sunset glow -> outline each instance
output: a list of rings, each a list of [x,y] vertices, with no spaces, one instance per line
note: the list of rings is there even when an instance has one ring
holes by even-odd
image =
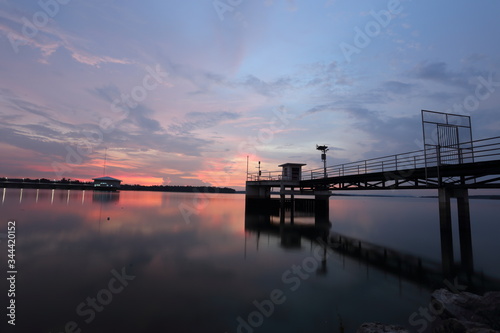
[[[0,0],[0,152],[2,158],[0,177],[68,178],[86,181],[103,174],[106,157],[106,174],[130,184],[157,185],[197,185],[226,186],[243,190],[248,156],[250,172],[254,172],[260,160],[266,172],[277,170],[279,164],[290,162],[305,163],[308,169],[322,166],[315,144],[329,145],[328,165],[421,149],[422,132],[419,111],[425,109],[471,115],[474,139],[496,136],[500,128],[499,45],[491,38],[499,31],[498,18],[500,3],[487,0],[479,4],[469,1],[440,2],[400,1],[345,2],[337,1],[235,1],[221,13],[211,1],[168,1],[122,2],[73,1],[47,8],[34,1]]]

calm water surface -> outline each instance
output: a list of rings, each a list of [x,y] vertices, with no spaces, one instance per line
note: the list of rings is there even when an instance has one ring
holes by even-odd
[[[354,332],[362,322],[373,321],[400,324],[414,330],[408,318],[421,307],[428,307],[431,289],[377,268],[357,259],[324,249],[305,235],[286,237],[265,230],[245,229],[245,195],[137,192],[101,193],[86,191],[0,189],[1,243],[1,269],[6,274],[7,249],[5,236],[8,220],[16,220],[16,256],[18,272],[16,284],[16,332],[166,332],[339,332],[342,324],[346,332]],[[437,199],[352,197],[335,197],[330,200],[330,231],[373,243],[439,263],[441,259]],[[498,200],[471,200],[472,235],[475,271],[500,279],[500,266],[497,258],[500,248],[497,238],[500,233]],[[7,305],[7,280],[0,281],[2,309]],[[2,314],[2,331],[13,331]],[[456,245],[459,232],[454,229]],[[460,258],[457,244],[455,258]],[[306,218],[304,224],[314,226]]]

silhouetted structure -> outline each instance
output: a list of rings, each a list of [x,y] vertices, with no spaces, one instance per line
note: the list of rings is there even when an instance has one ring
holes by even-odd
[[[452,273],[454,266],[450,198],[457,198],[461,254],[462,264],[472,273],[473,267],[472,242],[470,232],[470,222],[468,189],[493,188],[500,188],[500,137],[496,137],[472,141],[472,133],[469,117],[432,111],[422,110],[422,124],[424,136],[424,149],[422,150],[304,171],[299,171],[300,178],[291,178],[285,172],[285,166],[302,164],[282,164],[283,170],[264,174],[247,174],[246,191],[246,201],[247,207],[255,206],[259,207],[266,206],[273,188],[278,188],[283,209],[286,196],[290,196],[292,208],[295,195],[314,195],[316,216],[322,214],[328,219],[329,214],[329,198],[331,190],[434,189],[438,189],[443,271]]]

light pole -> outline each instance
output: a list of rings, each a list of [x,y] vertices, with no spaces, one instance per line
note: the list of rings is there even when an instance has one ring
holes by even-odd
[[[324,166],[324,178],[327,178],[326,163],[326,153],[329,149],[328,146],[325,145],[321,145],[323,146],[316,145],[316,149],[322,151],[321,158],[323,162]]]

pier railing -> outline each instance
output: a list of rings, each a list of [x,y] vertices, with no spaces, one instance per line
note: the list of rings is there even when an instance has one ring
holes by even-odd
[[[282,179],[282,171],[270,171],[272,172],[266,171],[262,171],[260,175],[259,175],[258,171],[257,173],[251,173],[247,174],[247,181],[278,181]]]
[[[500,159],[500,136],[461,143],[455,146],[429,146],[425,149],[399,154],[391,155],[360,161],[330,166],[326,168],[327,177],[346,176],[382,172],[390,172],[408,170],[420,168],[457,164],[469,163]],[[323,167],[302,172],[302,180],[325,178]]]
[[[326,169],[326,178],[335,177],[357,175],[381,172],[390,172],[457,164],[496,160],[500,160],[500,136],[461,143],[454,146],[428,146],[424,149],[400,154],[391,155],[359,161],[329,166]],[[260,174],[256,173],[247,174],[247,181],[280,181],[282,176],[282,171],[264,171]],[[303,170],[301,180],[308,180],[325,178],[325,168],[315,168],[317,169]]]

